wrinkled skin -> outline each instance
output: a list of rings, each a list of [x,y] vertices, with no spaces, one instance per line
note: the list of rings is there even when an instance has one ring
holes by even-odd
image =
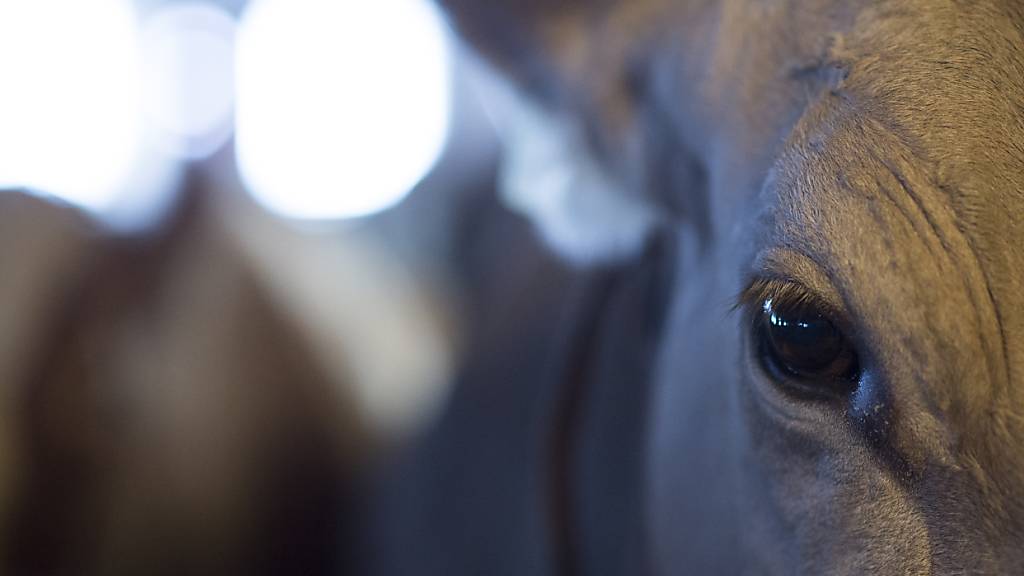
[[[549,552],[525,569],[532,573],[565,572],[546,560],[556,557],[583,573],[959,574],[964,573],[1024,573],[1024,6],[1011,0],[870,2],[629,0],[621,2],[448,0],[445,4],[462,34],[539,105],[585,123],[593,154],[622,181],[623,192],[655,207],[664,218],[653,236],[661,239],[673,271],[660,311],[651,372],[616,372],[618,387],[648,389],[637,461],[607,462],[566,490],[588,496],[586,486],[620,466],[637,467],[636,526],[602,526],[600,513],[567,529],[577,544],[566,553],[557,537],[546,539]],[[785,279],[832,305],[864,368],[855,392],[837,402],[821,402],[788,395],[757,361],[748,314],[729,310],[750,281],[761,278]],[[628,559],[615,566],[596,560],[610,548],[639,540]],[[512,543],[489,556],[499,568],[524,548]],[[578,508],[601,510],[600,496]],[[482,562],[458,567],[489,573]],[[502,523],[496,512],[481,521]]]

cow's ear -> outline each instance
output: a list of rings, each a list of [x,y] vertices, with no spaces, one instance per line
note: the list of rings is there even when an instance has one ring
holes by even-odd
[[[623,3],[576,0],[439,0],[462,37],[489,65],[480,85],[485,106],[491,111],[504,145],[505,155],[499,175],[499,188],[509,206],[527,215],[554,249],[574,262],[589,263],[616,259],[637,253],[652,228],[657,212],[639,195],[628,171],[623,170],[635,103],[630,92],[628,63],[635,35],[606,33],[612,21],[622,30],[621,14]]]

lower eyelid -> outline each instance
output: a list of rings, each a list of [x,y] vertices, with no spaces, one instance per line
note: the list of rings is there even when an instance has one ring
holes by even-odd
[[[830,415],[817,406],[813,409],[808,409],[808,403],[785,392],[772,376],[766,373],[759,357],[756,342],[751,342],[752,338],[746,337],[743,349],[743,369],[747,375],[745,379],[749,385],[744,387],[753,395],[755,405],[764,411],[770,418],[785,422],[787,426],[795,426],[809,433],[817,433],[821,426],[829,422]]]

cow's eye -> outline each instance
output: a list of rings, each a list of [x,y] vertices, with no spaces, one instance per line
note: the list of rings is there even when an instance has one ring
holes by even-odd
[[[793,305],[787,305],[769,298],[763,301],[755,326],[761,360],[766,370],[779,381],[790,386],[797,392],[819,395],[841,395],[849,392],[855,387],[859,374],[859,363],[855,349],[822,309],[811,302],[806,301]]]

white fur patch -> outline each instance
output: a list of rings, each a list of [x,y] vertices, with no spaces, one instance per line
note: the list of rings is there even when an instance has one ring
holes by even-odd
[[[551,247],[574,263],[585,265],[625,258],[641,248],[656,219],[655,211],[648,205],[624,193],[622,185],[592,157],[580,125],[574,119],[550,112],[531,101],[507,81],[485,69],[476,79],[482,98],[496,125],[504,150],[499,177],[500,192],[509,206],[531,219]]]

